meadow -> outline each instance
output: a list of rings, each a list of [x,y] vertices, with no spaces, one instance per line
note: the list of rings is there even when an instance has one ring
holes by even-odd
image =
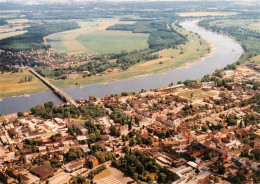
[[[0,85],[1,83],[0,92],[0,98],[6,97],[13,96],[23,95],[33,93],[44,91],[46,91],[50,88],[48,88],[37,78],[31,74],[28,70],[24,69],[23,68],[23,72],[13,73],[8,73],[0,74]],[[20,79],[24,78],[26,76],[32,76],[32,81],[28,82],[24,82],[20,83]]]

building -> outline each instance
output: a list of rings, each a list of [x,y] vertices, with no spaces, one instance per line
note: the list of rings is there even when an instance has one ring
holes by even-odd
[[[66,171],[69,172],[69,173],[74,171],[83,167],[83,163],[80,161],[73,161],[69,163],[66,167]]]
[[[98,160],[95,156],[89,155],[86,157],[86,165],[90,168],[91,168],[95,167],[99,165]]]
[[[34,174],[40,178],[43,179],[45,179],[53,175],[55,172],[50,165],[45,164],[34,168],[29,171]]]

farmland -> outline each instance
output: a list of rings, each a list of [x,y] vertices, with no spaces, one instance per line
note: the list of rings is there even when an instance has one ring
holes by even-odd
[[[1,33],[0,36],[0,40],[3,39],[14,36],[20,35],[25,33],[28,31],[13,31],[11,32]]]
[[[98,31],[94,33],[86,35],[82,35],[78,37],[79,42],[87,48],[92,53],[96,54],[96,53],[100,54],[119,53],[123,50],[127,51],[128,52],[134,50],[139,50],[145,48],[149,47],[148,46],[147,42],[148,36],[147,34],[137,33],[128,32],[124,31],[109,31],[106,30],[102,31]]]
[[[145,48],[149,45],[147,44],[148,34],[135,34],[131,32],[117,31],[107,31],[106,28],[120,22],[116,18],[114,19],[100,19],[84,21],[85,20],[78,20],[77,22],[81,28],[63,32],[58,33],[48,36],[44,38],[45,44],[49,44],[51,46],[51,50],[73,54],[85,53],[100,54],[118,53],[123,50],[128,51],[136,50]],[[119,23],[125,23],[124,21]],[[130,21],[126,23],[131,23]]]

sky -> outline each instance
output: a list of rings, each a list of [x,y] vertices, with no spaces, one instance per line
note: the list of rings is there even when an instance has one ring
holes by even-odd
[[[47,3],[60,3],[77,2],[83,2],[100,1],[117,2],[130,1],[148,1],[198,1],[196,0],[0,0],[0,2],[17,2],[29,4]],[[236,1],[245,2],[256,2],[260,0],[238,0]],[[216,0],[203,0],[206,1],[218,1]],[[230,0],[226,0],[228,1]]]

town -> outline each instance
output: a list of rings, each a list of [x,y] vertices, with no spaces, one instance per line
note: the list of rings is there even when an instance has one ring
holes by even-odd
[[[176,184],[229,183],[259,183],[260,133],[259,125],[260,121],[259,65],[251,64],[243,64],[232,70],[218,70],[211,75],[204,76],[200,82],[189,80],[160,89],[130,93],[125,92],[121,94],[109,95],[99,99],[93,96],[86,99],[80,99],[76,101],[80,106],[78,108],[69,104],[62,104],[56,107],[52,101],[31,108],[30,112],[20,112],[16,114],[2,115],[0,119],[1,126],[0,133],[1,144],[0,151],[0,159],[1,167],[0,180],[6,183],[115,183],[172,183]]]

